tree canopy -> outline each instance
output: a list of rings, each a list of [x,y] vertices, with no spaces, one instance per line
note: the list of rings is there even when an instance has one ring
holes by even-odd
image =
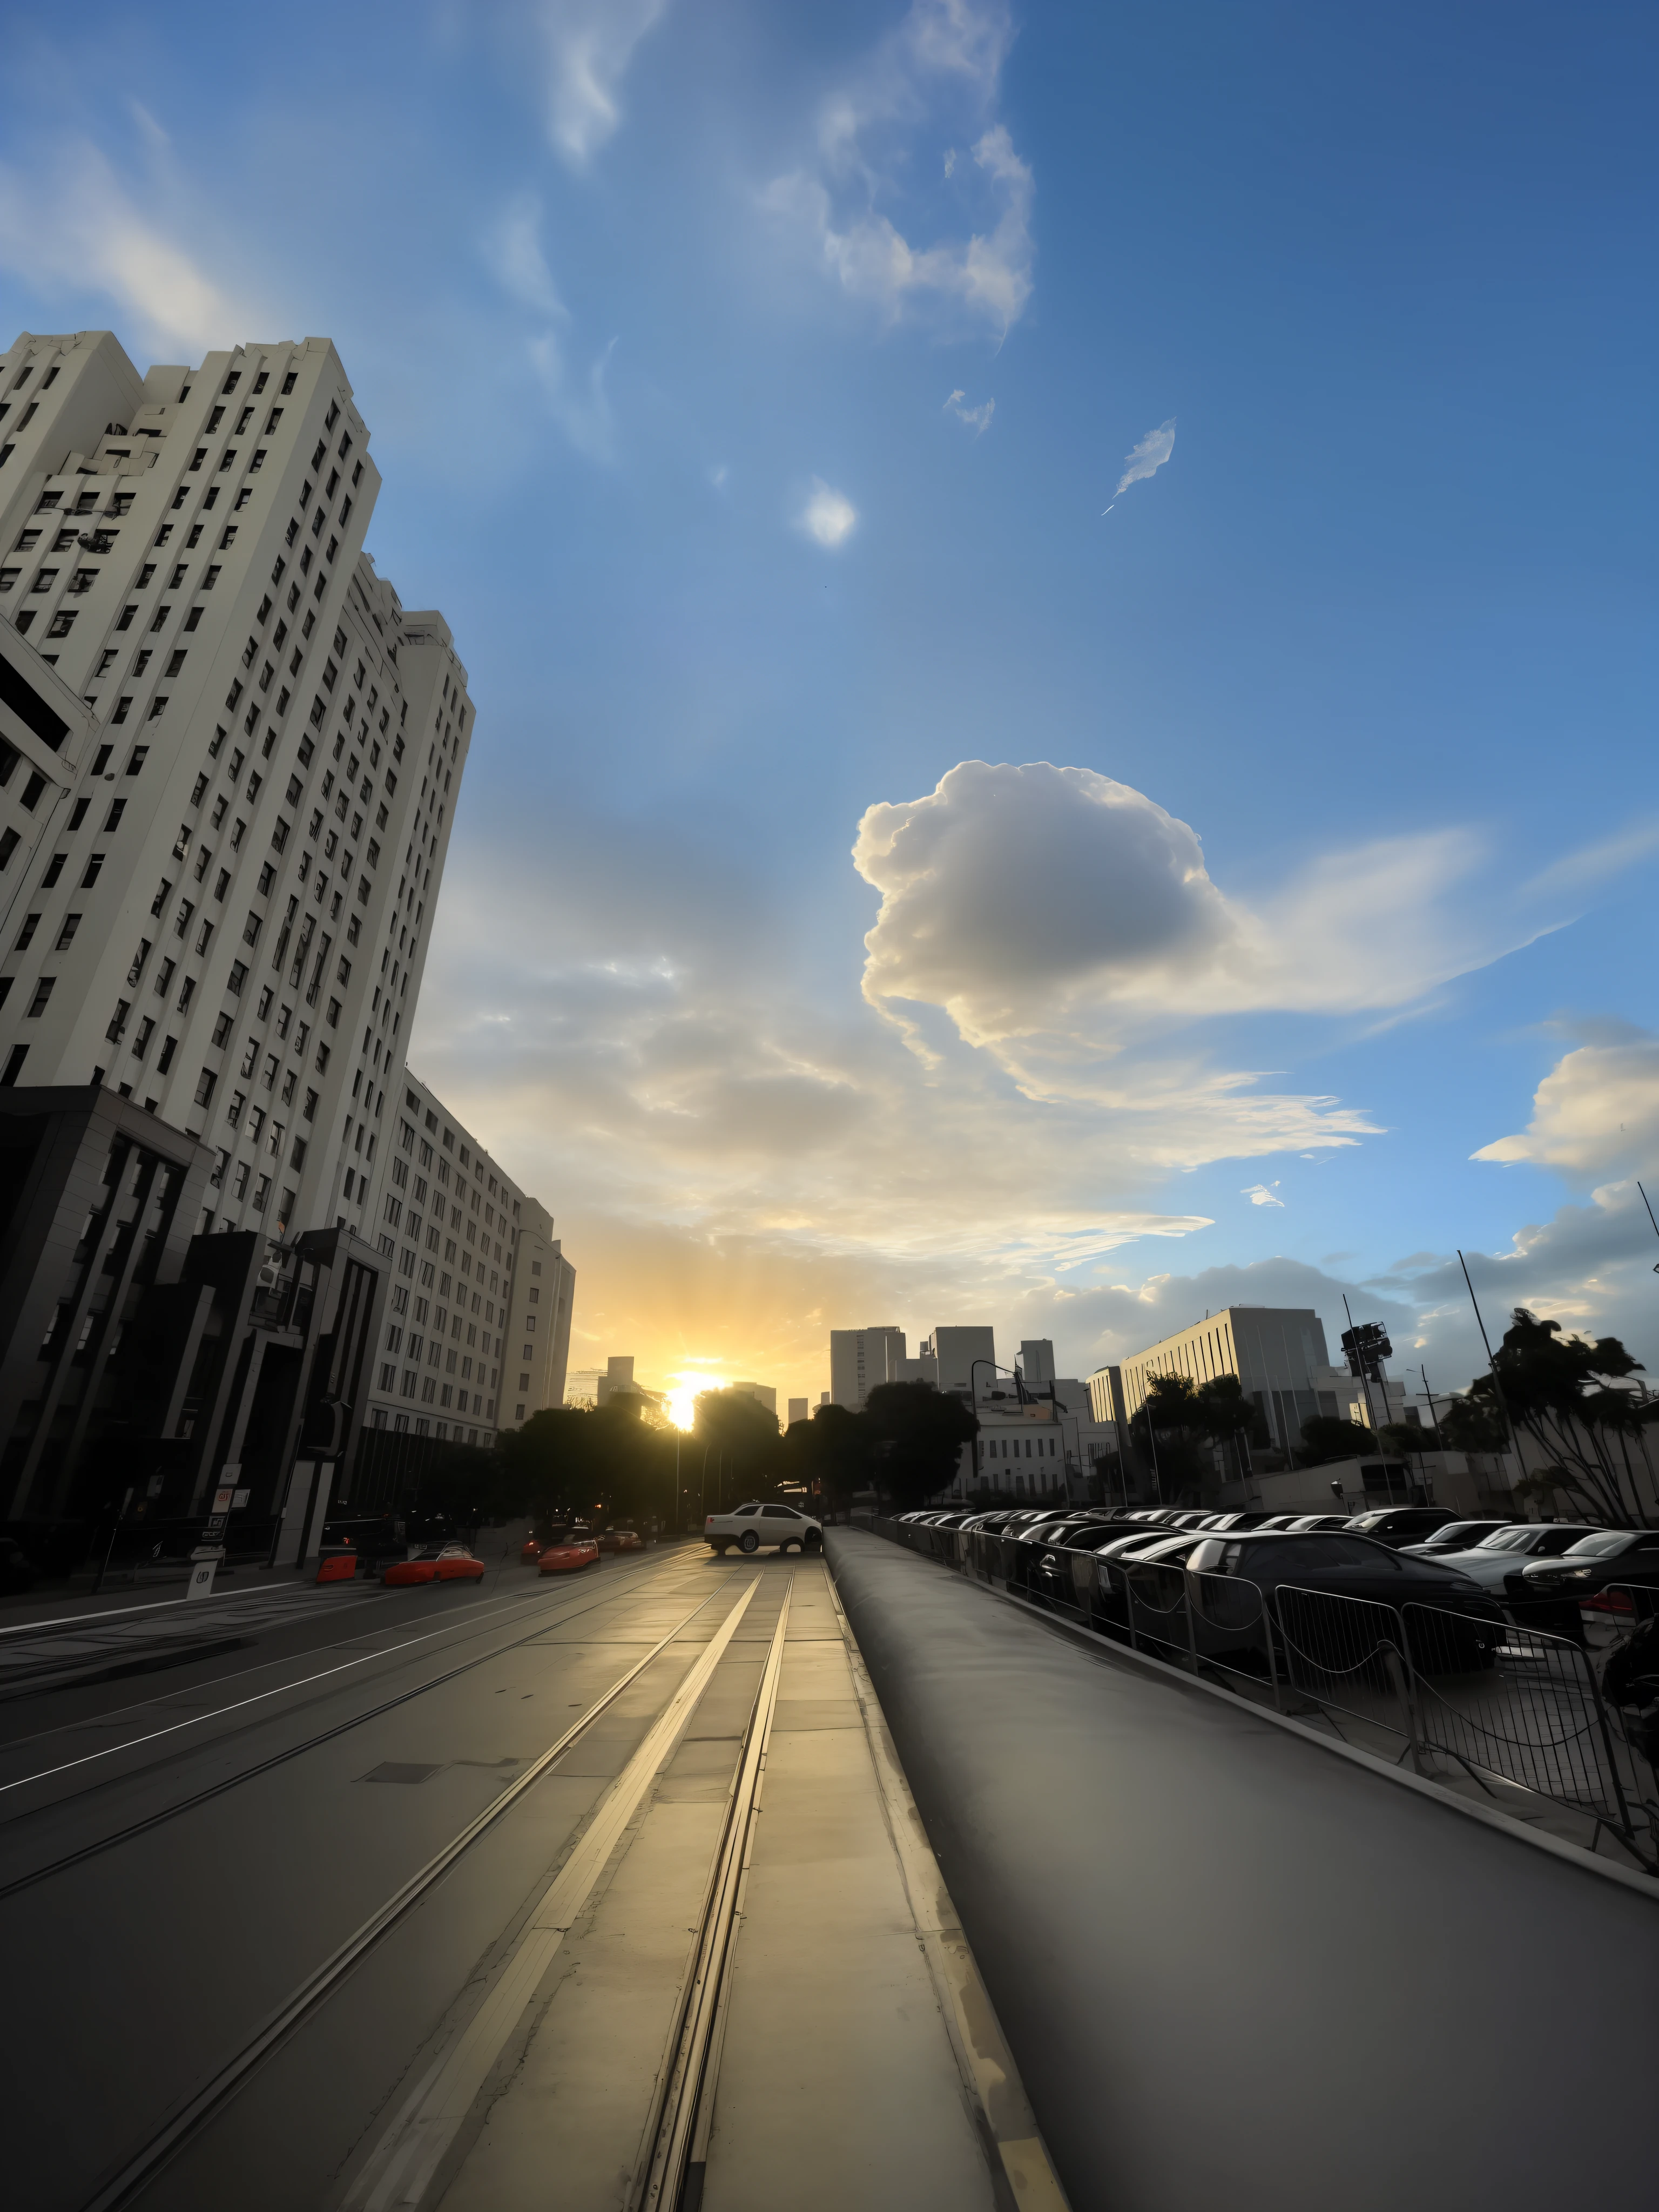
[[[878,1480],[902,1509],[910,1509],[951,1485],[958,1469],[962,1446],[978,1434],[978,1418],[952,1394],[939,1391],[926,1382],[882,1383],[870,1392],[863,1418],[872,1443]]]
[[[1524,1480],[1525,1492],[1542,1498],[1564,1497],[1582,1510],[1613,1525],[1640,1525],[1650,1519],[1635,1464],[1642,1460],[1641,1399],[1627,1384],[1644,1370],[1616,1337],[1592,1340],[1564,1333],[1561,1324],[1517,1307],[1492,1363],[1497,1373],[1475,1379],[1464,1401],[1483,1413],[1489,1428],[1506,1434],[1510,1423],[1530,1438],[1546,1464]]]

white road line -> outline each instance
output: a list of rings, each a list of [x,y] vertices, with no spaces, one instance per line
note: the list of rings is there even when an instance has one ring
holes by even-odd
[[[453,1622],[428,1634],[377,1650],[333,1667],[178,1722],[58,1765],[0,1784],[0,1796],[37,1782],[48,1779],[131,1749],[283,1695],[429,1641],[456,1626]]]
[[[341,2208],[341,2212],[404,2212],[421,2204],[441,2161],[616,1846],[690,1717],[760,1584],[756,1577],[726,1618],[599,1805],[592,1820],[539,1904],[489,1994],[447,2051],[434,2061],[380,2141]]]

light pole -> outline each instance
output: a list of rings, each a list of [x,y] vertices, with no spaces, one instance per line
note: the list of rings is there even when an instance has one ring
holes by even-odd
[[[981,1357],[970,1361],[969,1387],[970,1411],[974,1411],[977,1402],[975,1374],[979,1365],[986,1365],[991,1370],[994,1380],[998,1372],[1010,1375],[1015,1379],[1017,1386],[1016,1396],[1018,1402],[1024,1403],[1024,1381],[1018,1369],[1000,1369],[995,1361]],[[992,1388],[988,1393],[988,1401],[1006,1401],[1007,1394]]]

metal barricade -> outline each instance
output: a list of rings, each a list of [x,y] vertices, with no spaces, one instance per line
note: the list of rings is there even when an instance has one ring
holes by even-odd
[[[1274,1590],[1269,1607],[1279,1637],[1279,1662],[1287,1689],[1327,1710],[1403,1737],[1414,1750],[1416,1739],[1402,1626],[1394,1607],[1372,1601],[1282,1584]]]
[[[1511,1622],[1500,1626],[1446,1608],[1413,1602],[1401,1608],[1415,1681],[1417,1728],[1423,1747],[1447,1756],[1468,1771],[1489,1773],[1583,1814],[1631,1841],[1632,1822],[1601,1699],[1584,1650],[1575,1642]]]

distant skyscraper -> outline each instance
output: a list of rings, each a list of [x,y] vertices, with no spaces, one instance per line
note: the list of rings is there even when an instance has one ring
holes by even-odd
[[[790,1397],[787,1401],[788,1425],[792,1425],[799,1421],[808,1420],[810,1410],[809,1400],[805,1397]]]
[[[776,1405],[776,1388],[754,1382],[737,1381],[727,1386],[732,1390],[750,1396],[763,1406],[775,1419]]]

